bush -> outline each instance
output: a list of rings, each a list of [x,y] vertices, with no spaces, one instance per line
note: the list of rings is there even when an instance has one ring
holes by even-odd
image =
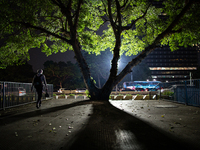
[[[75,94],[69,94],[69,96],[75,96]]]
[[[54,96],[56,96],[55,92],[53,95]]]
[[[165,91],[164,90],[163,95],[171,96],[175,93],[170,91],[169,91]]]
[[[88,98],[92,97],[89,95],[89,91],[87,90],[86,89],[85,93]]]

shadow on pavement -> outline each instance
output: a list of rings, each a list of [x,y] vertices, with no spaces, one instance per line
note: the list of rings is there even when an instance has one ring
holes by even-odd
[[[191,145],[176,138],[168,134],[164,131],[156,128],[145,122],[125,112],[120,110],[112,105],[107,101],[95,101],[85,100],[87,101],[82,101],[60,106],[28,112],[21,114],[10,116],[0,120],[0,126],[24,119],[33,117],[71,108],[77,106],[91,104],[93,104],[93,112],[90,116],[88,122],[83,129],[65,143],[61,149],[68,150],[78,150],[76,149],[85,150],[146,150],[193,150],[198,149]]]
[[[20,114],[14,115],[12,115],[16,112],[12,112],[9,114],[13,114],[9,116],[4,115],[0,117],[0,126],[6,124],[15,123],[13,122],[29,118],[38,116],[46,114],[51,113],[58,111],[67,109],[77,106],[84,105],[92,103],[92,101],[88,100],[84,100],[86,101],[81,101],[69,104],[59,106],[43,109],[34,109],[33,111],[27,112]]]
[[[108,102],[98,102],[93,104],[94,109],[88,122],[85,128],[62,148],[66,150],[74,150],[78,149],[85,150],[103,150],[107,149],[112,150],[179,150],[179,149],[183,150],[196,149],[190,145],[179,140],[160,130],[155,128],[144,122],[118,109],[113,106]]]

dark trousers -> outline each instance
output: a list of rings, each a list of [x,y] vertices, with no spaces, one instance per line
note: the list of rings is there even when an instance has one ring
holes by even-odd
[[[36,89],[36,91],[38,95],[38,99],[36,105],[36,106],[41,105],[41,100],[42,94],[43,86],[38,86],[40,87],[35,87]]]

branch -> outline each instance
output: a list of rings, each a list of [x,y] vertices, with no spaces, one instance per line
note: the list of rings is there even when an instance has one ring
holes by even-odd
[[[107,11],[105,3],[104,4],[103,0],[100,1],[103,3],[105,10],[106,15],[109,16]]]
[[[58,4],[57,0],[52,0],[52,2],[58,6],[59,6],[59,2]]]
[[[74,24],[74,28],[77,29],[78,21],[78,20],[80,13],[81,5],[83,2],[83,0],[79,0],[78,7],[77,5],[77,10],[75,14],[77,15],[75,15]]]
[[[66,12],[65,16],[66,14],[66,23],[68,21],[69,26],[71,29],[69,30],[72,32],[71,30],[74,30],[72,29],[73,25],[71,13],[71,8],[72,0],[69,0],[68,4],[66,9],[61,7],[61,11],[62,9],[63,13],[65,13],[64,11],[66,11]],[[64,9],[65,10],[63,10],[63,9]]]
[[[157,36],[157,37],[154,42],[155,43],[157,43],[166,36],[170,34],[170,33],[174,33],[173,28],[175,27],[185,14],[190,8],[194,2],[194,0],[190,0],[184,7],[180,13],[174,18],[173,22],[169,25],[167,29]],[[178,31],[181,29],[177,30]]]
[[[128,0],[124,0],[124,4],[120,7],[120,10],[124,8],[125,8],[126,4],[127,6]]]
[[[136,22],[145,17],[149,8],[151,4],[149,4],[147,8],[143,14],[143,15],[136,19],[137,20],[132,21],[131,25],[130,26],[126,25],[128,26],[122,26],[122,30],[128,30],[132,28]]]
[[[120,5],[118,0],[115,0],[117,8],[117,17],[119,21],[118,30],[122,30],[121,29],[121,17],[120,9]],[[120,29],[119,29],[119,28],[120,28]]]
[[[182,32],[182,28],[179,28],[181,29],[171,31],[168,33],[175,34],[173,33],[178,33]]]
[[[72,24],[71,19],[72,21],[71,14],[71,5],[72,1],[70,0],[69,1],[67,5],[67,7],[65,7],[65,5],[60,1],[62,0],[52,0],[52,2],[60,8],[63,15],[66,16],[66,25],[68,20],[69,22],[70,20],[70,27]]]
[[[31,23],[19,22],[15,22],[16,21],[12,22],[15,23],[20,24],[26,27],[27,28],[31,28],[41,31],[43,33],[47,33],[45,34],[51,35],[62,40],[67,42],[68,44],[72,44],[70,40],[68,40],[65,38],[57,34],[51,32],[41,27],[36,26],[29,24]]]
[[[115,34],[116,30],[116,25],[114,21],[113,20],[112,14],[111,11],[111,0],[108,0],[108,12],[111,25]]]

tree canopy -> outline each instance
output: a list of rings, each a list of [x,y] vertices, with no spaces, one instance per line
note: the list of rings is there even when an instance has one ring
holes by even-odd
[[[0,5],[0,38],[1,43],[0,54],[0,66],[5,67],[10,64],[15,63],[21,63],[24,59],[28,58],[28,52],[29,48],[40,47],[48,56],[59,51],[64,52],[67,50],[73,50],[78,63],[81,69],[85,83],[91,95],[91,99],[108,99],[110,93],[113,87],[125,77],[130,72],[133,67],[137,65],[152,51],[158,46],[169,45],[171,50],[175,50],[180,46],[191,46],[199,43],[200,20],[199,19],[200,13],[199,8],[200,4],[198,0],[164,0],[166,1],[152,0],[41,0],[1,0]],[[110,74],[108,79],[104,86],[100,89],[96,87],[91,79],[90,71],[84,58],[81,52],[83,50],[92,53],[99,54],[103,51],[109,50],[112,51],[113,56],[111,60],[111,65]],[[129,62],[122,71],[118,75],[118,63],[121,54],[125,54],[129,56],[138,54],[140,51],[140,54]],[[154,3],[160,3],[160,7],[155,7]],[[104,97],[100,96],[104,92]],[[51,44],[47,44],[50,40]]]

